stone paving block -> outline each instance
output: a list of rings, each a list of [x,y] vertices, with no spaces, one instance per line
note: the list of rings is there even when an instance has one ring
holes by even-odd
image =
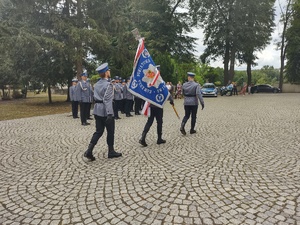
[[[196,134],[183,136],[179,131],[180,123],[169,104],[164,106],[163,137],[168,141],[162,145],[156,145],[156,124],[154,123],[147,136],[148,147],[142,148],[138,142],[147,118],[140,116],[128,118],[121,114],[122,119],[116,122],[115,147],[123,152],[123,157],[116,159],[107,159],[106,137],[101,137],[94,150],[96,160],[90,163],[82,156],[95,129],[95,121],[91,121],[92,126],[82,127],[79,122],[68,117],[69,113],[6,121],[0,121],[0,133],[10,133],[0,139],[0,224],[55,224],[59,225],[100,224],[136,225],[145,224],[218,224],[247,224],[251,225],[270,224],[300,224],[299,156],[300,141],[297,137],[300,132],[299,94],[258,94],[252,95],[211,98],[205,98],[206,109],[197,113]],[[179,114],[184,116],[183,100],[176,99],[175,104]],[[188,121],[185,129],[190,129]]]

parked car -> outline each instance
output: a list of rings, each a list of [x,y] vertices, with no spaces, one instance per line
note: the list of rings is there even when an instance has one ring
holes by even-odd
[[[213,83],[205,83],[202,87],[201,91],[203,96],[210,96],[217,97],[218,95],[218,90]]]
[[[256,85],[252,87],[251,88],[251,93],[267,92],[272,93],[277,93],[281,91],[278,87],[275,87],[268,84],[263,84],[259,85]]]

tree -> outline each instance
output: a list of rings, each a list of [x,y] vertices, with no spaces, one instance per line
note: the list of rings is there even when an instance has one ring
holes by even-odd
[[[283,83],[283,77],[285,62],[286,57],[287,43],[286,34],[287,30],[290,26],[290,22],[292,17],[292,4],[293,0],[287,0],[287,3],[285,7],[281,5],[281,3],[282,2],[278,1],[281,13],[281,17],[280,21],[283,25],[281,36],[281,41],[277,43],[277,45],[280,49],[280,70],[279,87],[282,91]]]
[[[148,49],[154,57],[158,54],[164,54],[166,53],[172,56],[178,63],[195,61],[194,54],[195,44],[196,38],[190,37],[186,34],[192,31],[193,22],[188,10],[185,0],[155,0],[151,1],[143,0],[133,0],[133,6],[134,18],[133,16],[134,26],[138,28],[145,39]]]
[[[286,54],[287,58],[286,71],[286,77],[289,82],[294,83],[299,83],[300,81],[300,41],[299,37],[300,29],[300,3],[299,1],[295,1],[293,5],[293,12],[292,16],[291,25],[288,29],[286,38],[287,40],[287,47]]]
[[[242,63],[246,62],[248,67],[248,82],[251,82],[251,65],[253,65],[256,58],[254,54],[255,52],[265,47],[269,40],[273,26],[274,10],[273,8],[274,0],[261,1],[257,0],[250,1],[246,0],[227,0],[223,1],[215,0],[205,0],[201,1],[190,1],[191,6],[194,10],[193,14],[195,19],[204,29],[205,36],[204,43],[207,47],[201,59],[206,62],[208,57],[214,60],[220,56],[223,58],[224,66],[224,85],[230,80],[233,80],[234,66],[237,57]],[[229,71],[229,62],[230,64],[230,74]]]

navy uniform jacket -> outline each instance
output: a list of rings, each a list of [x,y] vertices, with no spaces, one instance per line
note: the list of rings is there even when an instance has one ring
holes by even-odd
[[[204,101],[201,93],[201,89],[199,84],[194,81],[188,81],[182,85],[182,92],[184,96],[184,105],[199,105],[198,98],[202,106],[203,104],[204,106]]]
[[[82,79],[81,81],[79,81],[76,87],[76,91],[78,100],[79,101],[86,103],[87,103],[91,102],[90,98],[91,88],[90,84],[88,82],[84,82]]]
[[[93,114],[98,116],[105,117],[108,115],[112,115],[114,114],[113,107],[114,89],[113,84],[112,84],[106,79],[101,79],[95,84],[94,89],[94,97],[95,103],[94,107]]]
[[[92,103],[93,101],[93,97],[94,93],[92,85],[88,82],[89,86],[89,90],[88,88],[89,94],[89,102]]]
[[[124,98],[128,100],[133,100],[133,94],[132,93],[128,91],[128,87],[126,83],[123,90]]]
[[[114,99],[117,100],[122,100],[123,98],[123,88],[122,84],[118,83],[115,83],[114,88]]]
[[[69,94],[71,102],[72,101],[78,101],[77,95],[76,92],[76,88],[77,86],[76,85],[72,85],[69,89]]]

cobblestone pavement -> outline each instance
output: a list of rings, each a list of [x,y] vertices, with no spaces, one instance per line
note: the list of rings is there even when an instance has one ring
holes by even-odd
[[[83,156],[95,128],[93,119],[91,126],[83,127],[78,119],[74,119],[68,114],[64,114],[5,121],[0,121],[0,224],[38,224],[45,225],[90,224],[133,224],[154,224],[264,224],[300,224],[300,94],[255,94],[253,95],[211,98],[205,98],[205,110],[198,110],[197,133],[184,136],[179,132],[180,122],[176,117],[170,104],[165,105],[164,114],[163,136],[168,142],[161,145],[156,144],[156,124],[153,125],[147,137],[148,147],[144,148],[138,143],[146,118],[142,116],[124,117],[116,122],[116,133],[115,148],[123,153],[123,158],[107,159],[106,136],[100,140],[95,149],[96,162],[87,162]],[[183,113],[182,100],[175,100],[175,105],[182,119]],[[190,120],[185,128],[190,129]]]

